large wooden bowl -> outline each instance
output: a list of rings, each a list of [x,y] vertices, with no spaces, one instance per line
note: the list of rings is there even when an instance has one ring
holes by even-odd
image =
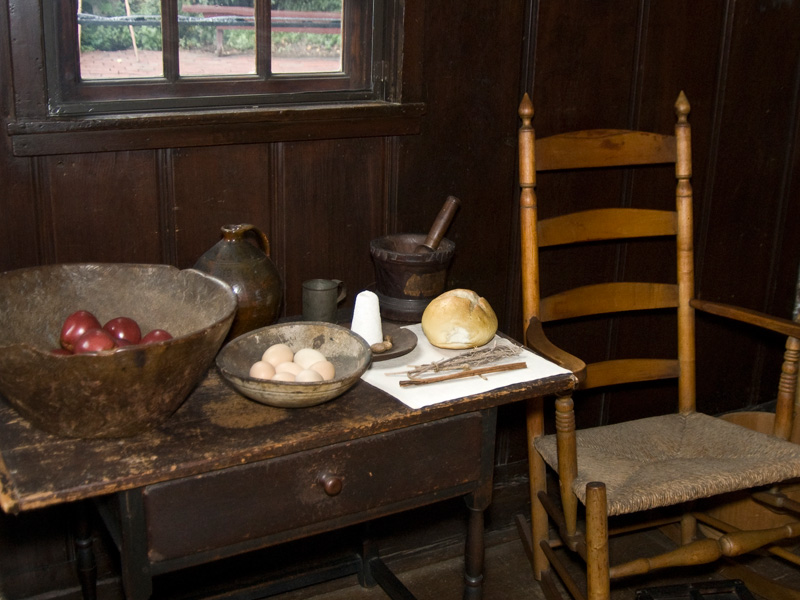
[[[106,264],[61,264],[0,273],[0,395],[28,421],[47,432],[70,437],[91,438],[127,437],[161,424],[181,405],[212,363],[230,327],[236,308],[236,297],[228,284],[192,269],[182,271],[166,265]],[[131,346],[101,353],[61,356],[50,353],[58,345],[63,319],[80,308],[91,312],[103,323],[119,315],[136,319],[144,333],[157,327],[171,332],[173,339],[144,346]]]
[[[345,327],[324,322],[304,321],[273,325],[249,332],[228,343],[218,354],[216,363],[221,375],[241,393],[252,400],[272,406],[288,408],[297,408],[317,405],[337,397],[353,386],[370,365],[371,351],[365,340]],[[267,348],[276,343],[285,343],[295,352],[303,348],[313,348],[319,351],[334,365],[336,373],[333,380],[309,383],[282,382],[257,379],[249,376],[249,370],[252,364],[260,359]]]

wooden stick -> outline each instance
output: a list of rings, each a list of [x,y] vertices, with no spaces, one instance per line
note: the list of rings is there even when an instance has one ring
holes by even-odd
[[[139,61],[138,49],[133,24],[128,26],[131,38],[136,60]],[[129,0],[125,0],[125,7],[127,16],[130,17],[131,15],[131,10]]]
[[[469,369],[458,372],[445,375],[416,379],[403,380],[399,382],[400,386],[407,386],[425,384],[451,380],[461,378],[476,376],[480,376],[490,373],[499,372],[522,369],[527,367],[526,362],[519,362],[510,364],[498,365],[474,369]]]

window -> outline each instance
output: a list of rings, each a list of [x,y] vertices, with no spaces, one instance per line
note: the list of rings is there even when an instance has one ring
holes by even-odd
[[[383,27],[372,26],[383,21],[385,0],[318,0],[316,6],[326,10],[290,10],[315,4],[305,0],[63,0],[42,3],[49,115],[57,116],[114,114],[236,107],[259,107],[281,104],[384,100],[383,64]],[[318,44],[327,46],[325,61],[290,61],[281,56],[282,44],[297,43],[303,35],[317,36]],[[113,56],[113,50],[96,50],[103,35],[130,51]],[[98,69],[96,52],[104,52],[107,59],[125,69]],[[202,49],[210,49],[200,61],[197,56]]]
[[[12,116],[6,125],[15,156],[40,156],[44,155],[356,137],[418,134],[426,109],[423,84],[424,0],[341,0],[339,67],[328,70],[280,69],[273,47],[280,37],[273,32],[288,24],[275,11],[289,11],[289,3],[304,2],[303,10],[312,11],[307,3],[332,0],[272,0],[268,12],[266,0],[127,0],[130,16],[124,0],[9,0],[8,20],[14,41],[10,46]],[[98,75],[89,70],[86,55],[91,51],[88,28],[104,26],[120,39],[137,40],[136,51],[154,50],[160,56],[153,71],[123,77]],[[233,35],[253,35],[253,51],[247,67],[213,73],[192,71],[184,51],[189,47],[190,27],[203,28],[214,55],[218,25],[221,31],[221,53],[226,56],[239,49]],[[185,10],[193,5],[237,7],[252,10],[252,15],[232,15],[249,21],[204,22],[186,21],[184,17],[207,20],[213,17]],[[117,16],[105,11],[102,17],[123,17],[115,24],[88,24],[85,15],[96,14],[93,4],[117,5]],[[320,24],[316,21],[299,23],[304,27]]]

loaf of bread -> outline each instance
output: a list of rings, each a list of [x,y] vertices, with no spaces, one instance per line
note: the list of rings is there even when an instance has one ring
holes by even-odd
[[[430,343],[438,347],[450,349],[464,349],[477,347],[487,343],[493,338],[497,330],[498,323],[496,315],[487,301],[472,290],[462,289],[455,289],[443,293],[430,302],[423,313],[421,323],[423,331]]]

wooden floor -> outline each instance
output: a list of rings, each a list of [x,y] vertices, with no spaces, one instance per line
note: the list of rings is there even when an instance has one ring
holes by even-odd
[[[246,561],[253,571],[242,567],[242,561],[227,560],[174,574],[161,576],[152,600],[186,600],[236,598],[255,600],[266,597],[263,591],[263,583],[276,581],[272,576],[265,577],[265,572],[276,568],[285,574],[291,571],[304,572],[315,563],[314,553],[327,556],[331,553],[324,538],[310,550],[302,544],[294,550],[252,555],[253,561]],[[389,551],[385,556],[387,563],[400,580],[418,600],[461,600],[463,588],[463,540],[452,540],[443,546],[430,548],[423,553],[399,550]],[[490,531],[486,552],[484,592],[484,600],[543,600],[544,596],[533,577],[525,550],[515,528]],[[657,580],[641,579],[628,580],[612,589],[612,600],[637,600],[636,590],[657,586],[680,585],[741,578],[742,574],[729,565],[721,569],[707,566],[689,569],[674,569],[662,572]],[[355,575],[347,575],[324,582],[269,596],[273,600],[384,600],[389,597],[379,587],[361,588]],[[800,568],[769,557],[762,557],[753,562],[757,580],[745,582],[757,600],[800,600],[800,592],[781,596],[768,588],[778,582],[800,590]],[[655,554],[662,550],[674,547],[673,542],[659,530],[651,530],[613,539],[611,548],[612,562],[623,561],[630,557],[631,549]],[[122,596],[118,578],[113,578],[100,588],[98,598],[120,600]],[[732,600],[739,596],[715,595],[702,600]],[[683,600],[684,596],[670,596],[668,600]],[[68,600],[81,597],[77,591]],[[329,539],[338,545],[338,539],[334,536]]]
[[[519,599],[536,600],[543,598],[529,568],[520,542],[516,540],[489,547],[486,554],[484,599],[510,600]],[[399,579],[418,600],[461,600],[463,587],[463,561],[459,556],[397,574]],[[324,600],[385,600],[388,596],[378,587],[366,589],[359,586],[356,576],[272,597],[276,600],[299,600],[303,599]]]
[[[336,555],[352,564],[364,539],[376,539],[381,545],[380,554],[399,579],[418,600],[458,600],[462,599],[464,535],[466,515],[460,498],[430,508],[380,520],[372,524],[310,538],[158,577],[152,600],[212,600],[232,597],[254,600],[265,597],[264,582],[294,590],[269,596],[274,600],[385,600],[388,596],[379,588],[362,588],[355,575],[344,575],[324,582],[294,589],[298,576],[305,577],[308,571],[327,569]],[[527,556],[514,522],[520,512],[511,508],[522,506],[516,493],[508,495],[501,489],[496,495],[496,507],[510,506],[487,518],[484,600],[544,600],[539,584],[534,580]],[[665,570],[659,574],[659,579],[631,578],[612,588],[612,600],[636,600],[636,590],[651,587],[743,578],[733,564],[722,567],[703,567]],[[800,591],[800,568],[771,557],[763,557],[751,562],[757,579],[745,581],[758,600],[800,600],[800,592],[780,596],[769,587],[778,581]],[[625,562],[640,552],[652,555],[674,548],[674,542],[660,530],[650,530],[611,539],[611,563]],[[102,600],[122,600],[118,576],[107,579],[98,597]],[[452,515],[464,515],[461,522]]]
[[[538,584],[533,578],[523,546],[517,537],[490,546],[486,553],[484,596],[485,600],[539,600],[544,598]],[[398,577],[419,600],[459,600],[462,596],[462,578],[463,560],[458,556],[398,573]],[[630,581],[612,591],[612,600],[635,600],[638,589],[737,579],[744,573],[733,565],[721,569],[705,567],[681,570],[677,569],[665,574],[656,581]],[[354,576],[272,597],[278,600],[384,600],[388,596],[379,588],[362,588]],[[753,594],[759,600],[776,600],[780,597],[769,588],[777,582],[789,584],[800,590],[800,569],[771,558],[760,558],[755,562],[756,580],[747,580],[746,585],[748,591],[761,590],[765,595]],[[639,547],[650,546],[655,550],[671,546],[670,540],[657,530],[632,535],[626,543]],[[714,594],[708,600],[719,598],[732,599],[738,596]],[[799,592],[785,598],[800,598]],[[616,554],[624,553],[617,543]],[[678,600],[679,596],[669,596],[670,600]]]

